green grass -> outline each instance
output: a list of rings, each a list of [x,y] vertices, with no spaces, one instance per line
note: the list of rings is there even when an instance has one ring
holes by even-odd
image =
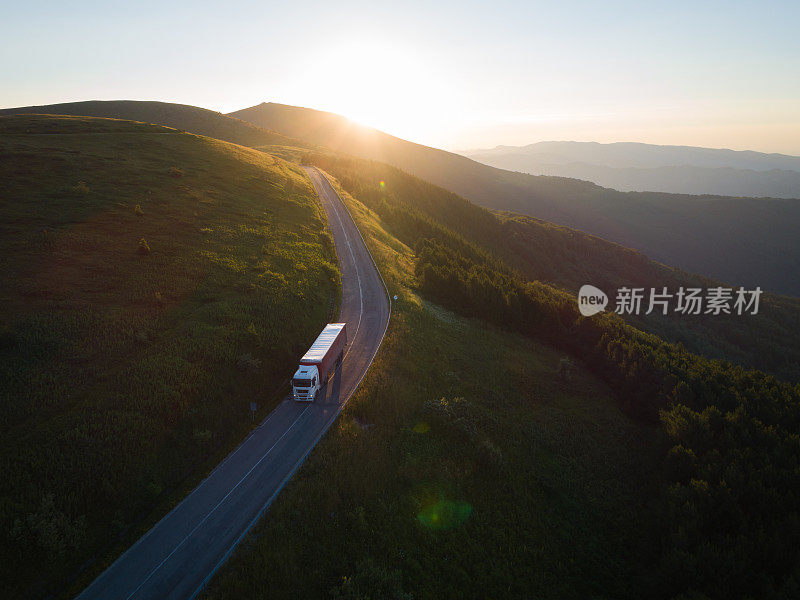
[[[347,190],[380,214],[403,240],[413,245],[415,239],[434,235],[433,230],[444,227],[495,256],[526,279],[554,285],[574,297],[583,284],[592,283],[609,294],[611,311],[615,305],[616,290],[624,286],[660,290],[666,286],[673,294],[681,287],[712,288],[722,283],[658,263],[635,251],[581,232],[513,213],[492,213],[448,191],[384,164],[328,154],[311,153],[303,157],[332,173]],[[629,324],[667,340],[683,344],[692,352],[711,358],[718,358],[767,372],[792,382],[800,382],[800,339],[795,333],[800,327],[800,299],[765,293],[761,297],[759,314],[755,315],[688,315],[672,313],[664,317],[655,310],[651,315],[625,316]],[[409,219],[404,206],[417,213],[416,226],[400,223]],[[425,233],[424,221],[433,226]]]
[[[235,118],[223,115],[218,112],[194,106],[153,101],[115,100],[117,101],[89,101],[65,103],[50,105],[0,109],[0,116],[15,114],[37,114],[64,115],[118,119],[148,123],[154,123],[192,133],[247,146],[257,146],[267,144],[290,144],[302,146],[303,142],[291,139],[272,131],[261,128]]]
[[[255,150],[142,123],[75,117],[19,116],[0,118],[0,296],[0,399],[4,413],[0,457],[4,483],[0,504],[3,549],[0,581],[6,597],[35,597],[66,588],[77,568],[95,559],[72,586],[74,592],[160,516],[250,429],[249,401],[258,401],[260,418],[270,411],[301,350],[312,340],[338,301],[339,274],[325,217],[307,177],[299,167]]]
[[[525,214],[587,232],[640,251],[657,260],[732,284],[753,288],[757,285],[768,291],[794,295],[800,294],[800,249],[796,243],[800,204],[788,199],[741,198],[648,192],[620,192],[583,181],[561,177],[536,176],[494,168],[456,154],[406,141],[376,130],[354,124],[340,115],[287,105],[265,103],[229,114],[235,117],[341,153],[389,164],[488,208]]]
[[[577,364],[569,381],[557,377],[560,354],[519,335],[505,333],[477,320],[466,320],[419,298],[412,289],[413,257],[410,249],[383,230],[377,216],[351,197],[347,201],[393,293],[398,295],[387,336],[367,377],[341,416],[262,521],[211,583],[205,598],[397,598],[644,597],[649,592],[642,580],[653,556],[649,449],[653,430],[633,424],[619,410],[609,391]]]

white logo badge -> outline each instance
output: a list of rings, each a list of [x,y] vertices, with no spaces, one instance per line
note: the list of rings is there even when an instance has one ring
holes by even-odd
[[[603,291],[591,285],[587,284],[581,287],[578,294],[578,302],[579,310],[582,315],[587,317],[592,316],[604,310],[608,303],[608,297]]]

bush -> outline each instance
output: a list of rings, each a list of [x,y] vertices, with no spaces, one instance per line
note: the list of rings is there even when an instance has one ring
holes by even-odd
[[[417,288],[426,296],[468,317],[479,317],[571,353],[611,387],[630,417],[654,425],[660,422],[665,441],[657,449],[664,454],[660,498],[667,510],[662,525],[660,575],[669,586],[669,597],[697,591],[712,597],[790,597],[798,579],[800,524],[800,473],[797,468],[800,445],[796,432],[800,423],[800,389],[757,371],[691,354],[683,348],[626,325],[616,314],[581,318],[572,297],[498,268],[491,261],[474,259],[445,237],[420,240],[415,247]],[[479,428],[469,404],[458,398],[425,403],[429,411],[480,444]],[[486,465],[498,464],[502,458],[489,445],[481,450]],[[557,370],[562,378],[570,369],[564,360]],[[787,590],[787,594],[769,594],[769,590]]]
[[[73,191],[77,194],[82,195],[86,195],[90,193],[90,189],[86,183],[82,181],[80,181],[74,186]]]
[[[180,178],[184,176],[184,171],[177,167],[173,166],[169,169],[168,173],[171,177],[178,178]]]
[[[398,570],[391,570],[377,564],[373,560],[368,558],[356,565],[354,575],[342,577],[341,583],[330,590],[330,597],[339,600],[365,600],[369,598],[382,598],[388,600],[411,600],[412,595],[404,592],[402,584],[402,573]]]
[[[193,433],[193,439],[197,442],[203,444],[207,443],[211,440],[212,434],[209,430],[205,429],[201,430],[196,428]]]
[[[237,361],[237,365],[240,370],[244,371],[248,371],[255,372],[260,368],[261,362],[260,360],[254,357],[250,353],[246,353],[238,357]]]

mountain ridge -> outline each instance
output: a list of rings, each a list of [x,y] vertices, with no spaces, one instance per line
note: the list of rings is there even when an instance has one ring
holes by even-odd
[[[596,142],[548,141],[521,146],[500,146],[490,149],[480,149],[460,152],[465,156],[494,167],[535,175],[570,177],[587,180],[620,191],[650,191],[683,194],[707,194],[737,197],[771,197],[787,199],[800,199],[800,157],[775,153],[770,154],[746,150],[715,149],[692,146],[658,145],[633,142],[618,142],[605,144]]]
[[[297,140],[293,140],[276,132],[267,130],[211,110],[189,105],[156,101],[116,100],[104,101],[92,100],[76,102],[0,109],[0,116],[20,114],[43,114],[68,115],[119,119],[154,123],[246,146],[273,144],[303,145]]]
[[[406,141],[377,130],[357,125],[333,113],[273,103],[261,104],[228,114],[263,127],[273,128],[281,133],[363,158],[385,162],[488,208],[516,212],[580,230],[638,250],[659,261],[720,280],[753,287],[757,285],[782,294],[800,295],[800,276],[794,277],[794,265],[800,263],[800,249],[794,232],[800,225],[800,202],[783,199],[760,199],[647,192],[620,192],[580,179],[529,175],[484,165],[464,156]]]

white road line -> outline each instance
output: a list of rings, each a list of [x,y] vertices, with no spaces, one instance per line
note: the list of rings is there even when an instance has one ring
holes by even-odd
[[[356,273],[359,291],[360,305],[359,317],[356,329],[351,342],[343,359],[344,361],[352,348],[359,331],[363,313],[363,294],[360,275],[357,262],[356,262],[348,234],[342,222],[340,214],[335,202],[328,195],[328,201],[332,207],[344,236],[350,253],[352,262]],[[326,178],[322,177],[320,173],[316,171],[317,177],[325,182],[332,192],[336,193]],[[325,192],[327,197],[328,193],[323,184],[322,188]]]
[[[305,407],[292,424],[263,456],[259,460],[219,502],[192,530],[148,575],[125,600],[130,600],[147,582],[197,530],[227,499],[266,457],[294,426],[305,413],[310,405]],[[346,241],[356,275],[358,284],[360,305],[359,317],[355,333],[343,360],[348,356],[360,329],[363,313],[364,300],[360,274],[358,266],[347,231],[342,221],[336,202],[332,200],[328,194],[328,190],[325,190],[329,202],[333,209],[342,232]],[[333,191],[328,180],[317,173],[318,178],[323,179],[325,183]],[[339,411],[328,424],[334,420]],[[229,455],[223,462],[228,461]],[[315,447],[316,441],[311,447]]]
[[[236,484],[203,518],[159,564],[149,572],[147,576],[125,600],[130,600],[152,577],[193,535],[251,474],[294,427],[308,410],[308,404],[281,436],[261,457]],[[337,409],[314,441],[284,479],[279,487],[266,503],[209,575],[193,593],[192,598],[204,587],[214,573],[260,517],[303,462],[344,408],[346,399]],[[345,239],[356,275],[359,292],[360,310],[355,333],[352,338],[354,342],[360,330],[364,309],[364,294],[358,264],[355,258],[348,232],[342,221],[337,201],[330,198],[331,191],[339,202],[343,203],[327,178],[320,173],[318,169],[314,169],[318,180],[324,180],[322,187],[333,210]],[[244,445],[244,441],[239,447],[222,461],[197,488],[201,486]],[[370,365],[375,357],[388,327],[388,318],[387,325],[369,362]],[[131,550],[147,537],[155,528],[154,526],[128,550]],[[350,395],[357,389],[366,374],[366,369],[355,385]],[[351,342],[343,359],[347,357],[355,344]],[[264,425],[274,415],[270,415],[260,427]],[[176,506],[169,514],[179,507]]]
[[[227,499],[270,453],[285,436],[289,433],[307,410],[308,406],[305,407],[292,424],[258,461],[214,507],[192,530],[155,568],[151,570],[147,577],[139,584],[136,589],[127,596],[126,600],[130,600],[144,585],[174,554],[197,530]]]
[[[388,323],[391,312],[391,300],[381,274],[372,258],[374,266],[380,277],[386,290],[389,304],[389,316],[387,316],[387,324],[365,370],[354,386],[350,394],[344,401],[339,403],[336,410],[312,443],[308,447],[305,452],[295,464],[276,490],[229,548],[211,571],[195,589],[188,600],[193,600],[208,583],[218,570],[227,560],[238,545],[264,513],[302,464],[310,453],[316,446],[332,424],[338,417],[349,399],[359,386],[378,351],[388,328]],[[363,312],[363,293],[358,268],[347,233],[340,216],[336,201],[331,200],[324,185],[320,187],[325,193],[338,221],[348,246],[356,273],[359,287],[360,303],[360,312],[356,333],[353,337],[354,342],[359,329]],[[319,171],[315,170],[318,179],[323,179],[338,201],[345,205],[326,177],[321,175]],[[352,342],[343,358],[343,363],[353,346]],[[358,228],[348,210],[348,214],[354,226]],[[362,235],[362,242],[369,253]]]

